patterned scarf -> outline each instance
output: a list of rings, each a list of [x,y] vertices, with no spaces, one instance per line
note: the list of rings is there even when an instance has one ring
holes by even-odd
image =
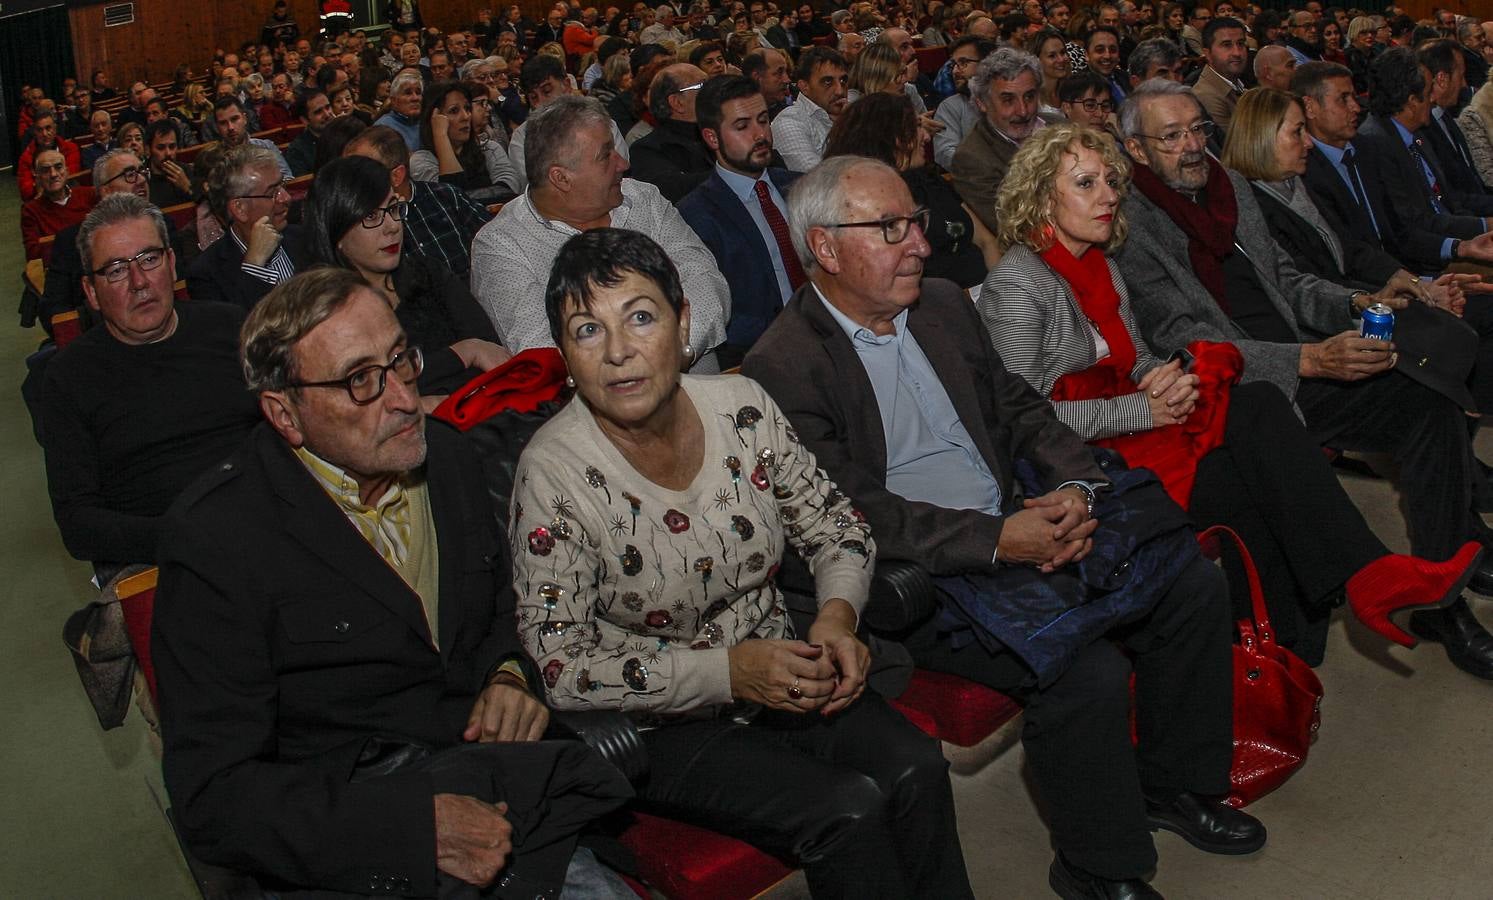
[[[402,481],[395,481],[380,499],[371,506],[362,503],[357,482],[343,470],[313,454],[303,446],[294,451],[315,479],[339,507],[362,536],[392,567],[399,568],[407,562],[412,536],[410,501]]]

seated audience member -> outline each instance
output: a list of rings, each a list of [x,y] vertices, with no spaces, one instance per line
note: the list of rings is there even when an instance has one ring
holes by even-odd
[[[528,101],[531,116],[559,97],[575,95],[569,83],[563,62],[547,55],[536,55],[524,62],[520,75],[521,88]],[[520,179],[519,190],[525,189],[528,185],[525,145],[528,119],[512,130],[508,150],[516,176]],[[629,160],[629,148],[622,131],[612,121],[611,128],[615,148],[624,161]]]
[[[144,131],[143,126],[135,122],[124,122],[116,131],[115,143],[122,149],[128,150],[142,159],[146,158],[146,154],[143,135]]]
[[[1226,135],[1235,105],[1245,89],[1241,79],[1248,61],[1247,33],[1243,23],[1233,18],[1222,17],[1210,20],[1201,32],[1206,64],[1192,89],[1215,126]]]
[[[215,141],[217,137],[213,116],[213,101],[208,95],[206,87],[198,82],[186,85],[181,103],[174,112],[182,120],[197,133],[200,139],[205,142]]]
[[[1129,465],[1153,467],[1199,529],[1223,523],[1241,534],[1258,564],[1278,639],[1314,666],[1323,659],[1328,616],[1342,590],[1358,618],[1393,640],[1405,640],[1387,616],[1403,607],[1428,606],[1458,597],[1481,547],[1469,541],[1451,563],[1439,565],[1407,557],[1391,557],[1344,492],[1328,464],[1278,388],[1262,380],[1230,387],[1239,363],[1238,351],[1228,344],[1196,345],[1193,365],[1156,358],[1139,333],[1123,279],[1106,256],[1124,242],[1127,228],[1120,200],[1127,187],[1129,166],[1110,135],[1067,123],[1045,132],[1019,150],[999,196],[1005,255],[986,281],[978,305],[1000,362],[1050,400],[1059,418],[1082,438],[1119,451]],[[1254,114],[1247,94],[1235,118],[1240,130],[1249,128]],[[1249,617],[1248,591],[1235,584],[1236,617]]]
[[[90,131],[93,141],[80,149],[80,165],[85,169],[91,169],[100,157],[117,147],[114,141],[114,128],[111,114],[105,110],[95,110],[90,118]]]
[[[142,126],[146,125],[145,114],[145,105],[148,100],[155,96],[155,91],[142,81],[137,81],[131,85],[129,95],[129,104],[119,111],[118,119],[119,123],[133,122]]]
[[[411,344],[422,349],[425,367],[419,379],[421,393],[430,408],[473,376],[505,362],[511,355],[499,345],[492,324],[463,279],[418,252],[403,252],[404,220],[410,207],[394,193],[387,170],[377,161],[356,155],[331,161],[317,174],[306,202],[307,266],[328,265],[356,271],[393,309]]]
[[[246,322],[237,390],[264,415],[233,455],[185,494],[166,527],[152,638],[159,681],[164,778],[184,841],[200,859],[252,876],[273,892],[392,893],[418,897],[485,887],[504,869],[535,892],[558,892],[567,866],[586,864],[592,878],[576,886],[588,896],[620,898],[627,889],[588,855],[565,848],[579,824],[615,807],[631,793],[624,780],[577,741],[529,745],[546,731],[549,714],[529,687],[537,676],[517,640],[504,535],[493,515],[476,455],[453,430],[424,421],[416,382],[423,361],[383,299],[352,272],[322,268],[280,285]],[[561,852],[547,861],[523,851],[519,830],[559,841]],[[368,765],[371,750],[433,753],[424,763]],[[587,798],[544,782],[556,770],[596,788]],[[522,808],[512,789],[544,798],[544,809]]]
[[[934,162],[946,170],[951,166],[954,154],[962,140],[975,128],[982,114],[970,96],[970,78],[979,62],[995,49],[995,45],[973,37],[956,39],[950,48],[950,72],[956,92],[940,102],[935,112],[935,119],[945,127],[933,135]]]
[[[312,173],[315,167],[317,143],[320,139],[323,130],[332,118],[330,102],[323,91],[312,88],[300,92],[297,96],[294,109],[295,116],[304,124],[304,128],[287,146],[283,154],[295,177]]]
[[[1146,504],[1151,517],[1176,522],[1176,538],[1146,554],[1166,557],[1144,584],[1114,592],[1135,604],[1116,643],[1105,636],[1120,621],[1117,607],[1088,606],[1082,561],[1096,540],[1108,543],[1138,491],[1117,497],[1091,453],[1036,392],[998,364],[968,297],[947,281],[921,279],[921,263],[928,253],[912,196],[897,172],[877,161],[848,156],[828,159],[794,186],[793,237],[811,277],[746,358],[743,373],[761,383],[840,491],[852,498],[887,557],[919,560],[935,577],[943,610],[900,638],[917,666],[960,675],[1018,696],[1025,705],[1024,743],[1040,800],[1049,813],[1057,853],[1049,880],[1062,897],[1157,897],[1142,880],[1158,861],[1149,829],[1171,829],[1208,852],[1249,853],[1265,844],[1265,829],[1257,820],[1224,804],[1231,754],[1230,621],[1225,581],[1218,570],[1196,555],[1181,512],[1165,500]],[[1018,456],[1029,460],[1042,484],[1026,495],[1014,472]],[[1132,650],[1138,744],[1131,740],[1130,662],[1120,644]],[[1022,613],[995,599],[1016,591],[1024,598]]]
[[[530,140],[526,161],[529,191],[508,204],[478,234],[472,244],[472,289],[492,320],[503,344],[514,352],[552,344],[539,291],[561,246],[573,233],[603,226],[641,231],[661,243],[679,270],[691,303],[690,357],[697,373],[706,374],[720,371],[713,350],[725,340],[730,310],[729,289],[707,248],[654,186],[623,177],[628,164],[616,150],[612,124],[601,105],[591,98],[567,96],[554,99],[524,124]]]
[[[768,106],[770,116],[774,119],[789,106],[790,62],[787,53],[770,48],[759,48],[746,54],[741,62],[741,73],[757,83]]]
[[[931,252],[923,261],[924,277],[949,279],[965,290],[979,289],[990,267],[1000,258],[993,236],[962,202],[956,190],[928,165],[924,155],[924,134],[914,110],[902,94],[871,94],[851,104],[832,129],[826,148],[826,158],[856,154],[876,159],[898,170],[920,211],[927,215],[919,223]]]
[[[173,116],[164,99],[154,96],[146,105],[146,130],[155,123],[162,120],[169,121],[176,131],[178,148],[183,148],[200,143],[194,130],[185,121]]]
[[[441,182],[417,182],[409,177],[410,152],[396,132],[386,127],[374,126],[363,131],[350,140],[342,151],[343,156],[364,156],[380,162],[388,173],[394,192],[409,206],[403,221],[405,252],[421,254],[433,263],[440,262],[458,276],[466,277],[471,268],[471,245],[479,230],[492,218],[492,214],[457,188]]]
[[[411,153],[423,149],[420,140],[420,115],[423,99],[424,82],[419,74],[405,69],[395,75],[391,85],[389,112],[376,120],[374,124],[391,128],[398,133]]]
[[[915,48],[911,34],[907,28],[893,27],[886,29],[877,36],[876,43],[891,47],[895,52],[908,77],[902,88],[919,116],[924,116],[928,111],[919,88],[919,81],[931,92],[932,86],[926,77],[921,74],[917,61]]]
[[[550,331],[572,374],[578,395],[537,433],[520,460],[512,513],[513,557],[523,644],[543,673],[550,703],[561,709],[608,708],[660,716],[665,724],[641,733],[655,774],[639,792],[640,805],[741,838],[803,865],[811,893],[817,897],[972,898],[958,835],[952,792],[939,746],[864,686],[871,655],[855,634],[876,557],[870,534],[759,385],[741,377],[683,377],[691,307],[667,252],[639,232],[605,228],[572,237],[557,255],[545,299]],[[796,638],[773,578],[786,543],[808,558],[815,574],[818,612],[803,638]],[[640,554],[695,559],[695,578],[661,582]],[[564,552],[550,552],[555,536],[596,535]],[[640,536],[613,525],[627,520],[630,509],[647,515]],[[738,702],[761,710],[746,726],[726,712]],[[641,383],[630,399],[613,390],[623,376]],[[756,467],[751,486],[741,485],[739,458]],[[725,466],[700,465],[701,444],[708,458],[728,453]],[[549,509],[555,497],[568,498],[558,518]],[[576,586],[554,597],[552,584]]]
[[[1105,79],[1109,86],[1113,102],[1118,106],[1129,93],[1130,85],[1128,75],[1120,66],[1119,34],[1116,29],[1106,26],[1096,26],[1086,35],[1084,49],[1089,69],[1095,72]]]
[[[1443,190],[1472,209],[1483,210],[1482,215],[1493,215],[1493,197],[1475,167],[1466,138],[1454,117],[1464,102],[1463,90],[1466,86],[1466,60],[1453,40],[1439,40],[1422,45],[1416,54],[1427,80],[1429,110],[1426,124],[1416,131],[1416,136],[1429,146],[1444,178]]]
[[[515,172],[509,157],[499,142],[483,140],[473,129],[472,94],[464,84],[452,81],[432,83],[425,91],[420,117],[421,149],[412,153],[410,159],[410,176],[417,181],[440,181],[461,189],[474,199],[486,203],[507,201],[521,189],[522,180]]]
[[[852,104],[860,97],[879,92],[904,96],[907,83],[907,72],[896,50],[892,45],[878,40],[862,53],[850,67],[847,97],[848,103]]]
[[[1154,38],[1138,43],[1128,58],[1127,67],[1130,74],[1131,89],[1152,78],[1163,78],[1179,82],[1183,81],[1184,58],[1181,50],[1176,44],[1165,38]]]
[[[390,109],[392,78],[386,70],[378,66],[364,68],[359,77],[356,93],[358,100],[356,107],[357,113],[371,123],[386,114]]]
[[[1075,41],[1071,46],[1076,55],[1070,57],[1070,45],[1064,32],[1051,28],[1045,28],[1023,43],[1021,47],[1038,59],[1043,73],[1042,85],[1039,94],[1039,110],[1056,115],[1058,108],[1056,92],[1060,83],[1076,71],[1087,72],[1087,62],[1082,59],[1081,42]]]
[[[256,108],[263,129],[273,129],[292,124],[294,120],[293,108],[295,101],[294,88],[288,75],[282,72],[274,75],[269,80],[269,95]]]
[[[649,108],[654,118],[654,129],[630,148],[630,177],[655,185],[670,202],[677,204],[688,193],[708,178],[714,167],[713,154],[701,137],[696,118],[697,99],[707,76],[697,67],[686,62],[665,67],[655,76],[649,89]]]
[[[1447,560],[1481,529],[1470,506],[1476,464],[1463,415],[1455,402],[1406,375],[1389,371],[1397,362],[1393,343],[1361,338],[1356,317],[1375,297],[1298,271],[1270,234],[1247,182],[1212,160],[1203,150],[1204,122],[1201,107],[1186,88],[1156,79],[1139,87],[1120,116],[1127,151],[1135,161],[1134,186],[1122,205],[1132,233],[1117,255],[1146,343],[1158,353],[1170,354],[1197,340],[1234,342],[1243,354],[1245,381],[1270,381],[1297,406],[1314,441],[1339,449],[1391,453],[1399,464],[1412,552],[1425,559]],[[1453,663],[1480,677],[1493,678],[1493,641],[1461,599],[1445,609],[1414,612],[1408,626],[1416,636],[1442,642]]]
[[[59,133],[62,137],[75,141],[90,134],[93,109],[90,93],[85,90],[78,90],[74,95],[73,104],[64,114],[59,124]]]
[[[39,190],[38,196],[24,203],[21,210],[21,232],[27,260],[43,257],[41,238],[52,235],[81,222],[95,204],[95,193],[92,187],[71,184],[64,155],[58,149],[46,149],[34,155],[32,166],[35,180]]]
[[[1280,90],[1288,90],[1291,79],[1297,66],[1297,60],[1286,48],[1275,44],[1270,44],[1260,48],[1255,57],[1253,64],[1253,70],[1257,86],[1274,88]]]
[[[276,145],[267,139],[252,137],[250,125],[245,113],[246,106],[236,95],[217,99],[214,105],[214,119],[219,142],[227,152],[248,145],[261,149],[267,153],[285,180],[295,177],[288,164]]]
[[[146,140],[150,171],[149,188],[149,200],[158,207],[164,208],[192,201],[192,187],[189,175],[184,168],[176,162],[178,148],[178,132],[173,121],[159,120],[146,127]]]
[[[34,164],[37,155],[45,151],[53,150],[62,154],[69,173],[81,171],[82,163],[79,149],[74,142],[58,136],[56,115],[51,112],[44,111],[36,116],[31,127],[31,139],[16,161],[16,172],[18,188],[23,202],[35,198],[39,191]]]
[[[274,286],[306,268],[305,243],[301,226],[287,224],[291,198],[274,157],[260,147],[251,145],[228,149],[209,177],[208,192],[212,211],[225,226],[226,234],[194,260],[186,272],[187,291],[192,298],[228,302],[250,311]]]
[[[345,81],[327,88],[326,91],[332,116],[336,118],[347,116],[358,116],[358,111],[352,85]],[[371,125],[373,120],[369,119],[365,124]]]
[[[866,45],[866,38],[859,33],[853,31],[841,35],[837,40],[835,48],[842,56],[848,69],[865,49]]]
[[[826,47],[810,46],[799,58],[795,72],[795,78],[799,94],[794,103],[775,117],[772,124],[774,146],[781,155],[787,168],[796,172],[808,172],[822,159],[826,140],[835,120],[842,114],[848,103],[848,64],[838,51]]]
[[[993,234],[996,227],[995,197],[1012,156],[1023,141],[1038,129],[1058,120],[1037,111],[1042,80],[1040,64],[1035,57],[1012,47],[1002,47],[980,61],[970,81],[970,94],[983,115],[955,152],[950,169],[954,186],[967,207]]]
[[[1457,117],[1457,123],[1462,133],[1474,168],[1484,184],[1493,185],[1493,81],[1489,81],[1475,91],[1470,101]]]
[[[731,292],[730,318],[726,326],[726,343],[717,350],[721,368],[734,368],[806,278],[792,245],[787,224],[789,189],[799,175],[782,167],[773,150],[774,138],[765,103],[755,82],[743,76],[731,75],[708,79],[695,100],[695,115],[703,140],[716,157],[713,173],[679,203],[680,215],[710,251]]]
[[[1081,71],[1064,79],[1058,90],[1058,97],[1060,114],[1070,121],[1082,124],[1108,132],[1114,110],[1112,96],[1104,79],[1093,71]]]
[[[102,198],[78,230],[82,291],[103,326],[87,330],[49,363],[43,391],[43,444],[54,513],[67,550],[78,559],[93,561],[101,570],[124,564],[158,562],[163,515],[185,487],[235,449],[255,423],[255,404],[244,388],[236,356],[242,311],[208,302],[174,303],[175,264],[164,216],[141,197],[122,192]]]
[[[1312,144],[1303,180],[1314,203],[1336,235],[1345,242],[1356,240],[1379,248],[1412,271],[1422,275],[1439,273],[1448,263],[1464,259],[1493,263],[1493,234],[1488,233],[1481,217],[1458,217],[1434,212],[1424,194],[1415,208],[1390,210],[1390,189],[1380,172],[1379,144],[1356,142],[1360,109],[1349,70],[1336,64],[1316,61],[1300,67],[1292,80],[1292,91],[1301,99]],[[1414,184],[1394,186],[1402,202],[1417,203]]]

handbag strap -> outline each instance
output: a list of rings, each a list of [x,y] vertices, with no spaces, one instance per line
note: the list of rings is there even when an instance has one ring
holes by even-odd
[[[1257,569],[1251,554],[1240,536],[1232,529],[1224,525],[1213,525],[1198,534],[1197,539],[1200,544],[1205,544],[1209,541],[1225,537],[1232,543],[1240,558],[1246,577],[1252,605],[1253,631],[1261,644],[1270,644],[1274,642],[1272,625],[1267,610]]]

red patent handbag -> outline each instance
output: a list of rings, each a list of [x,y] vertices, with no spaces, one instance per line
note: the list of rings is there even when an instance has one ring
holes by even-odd
[[[1252,619],[1238,620],[1239,642],[1233,646],[1234,748],[1230,774],[1231,788],[1227,802],[1236,808],[1247,805],[1280,786],[1303,765],[1320,726],[1320,705],[1325,690],[1315,672],[1292,652],[1276,643],[1255,564],[1241,538],[1227,526],[1211,526],[1197,537],[1205,549],[1226,537],[1238,552],[1247,578],[1252,603]]]

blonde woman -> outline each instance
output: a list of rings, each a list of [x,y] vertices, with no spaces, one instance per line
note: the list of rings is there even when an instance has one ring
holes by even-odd
[[[1486,184],[1493,184],[1493,78],[1473,95],[1468,105],[1459,116],[1457,121],[1465,136],[1475,169]]]
[[[907,82],[907,71],[896,49],[888,43],[877,42],[866,47],[851,66],[848,77],[849,89],[847,95],[849,102],[853,103],[861,96],[879,92],[897,95],[904,95]]]
[[[1006,253],[985,280],[978,306],[1000,361],[1052,402],[1058,417],[1083,438],[1118,451],[1130,465],[1151,467],[1200,528],[1223,523],[1241,533],[1259,565],[1278,639],[1315,666],[1323,657],[1327,619],[1341,592],[1363,622],[1394,641],[1411,642],[1387,616],[1404,608],[1437,606],[1456,601],[1482,554],[1472,541],[1446,564],[1390,554],[1354,507],[1284,396],[1268,381],[1237,384],[1243,365],[1233,345],[1199,342],[1168,362],[1154,356],[1137,327],[1124,280],[1109,256],[1127,237],[1120,201],[1128,187],[1130,165],[1111,136],[1090,127],[1066,122],[1037,131],[1017,151],[997,197],[998,241]]]

